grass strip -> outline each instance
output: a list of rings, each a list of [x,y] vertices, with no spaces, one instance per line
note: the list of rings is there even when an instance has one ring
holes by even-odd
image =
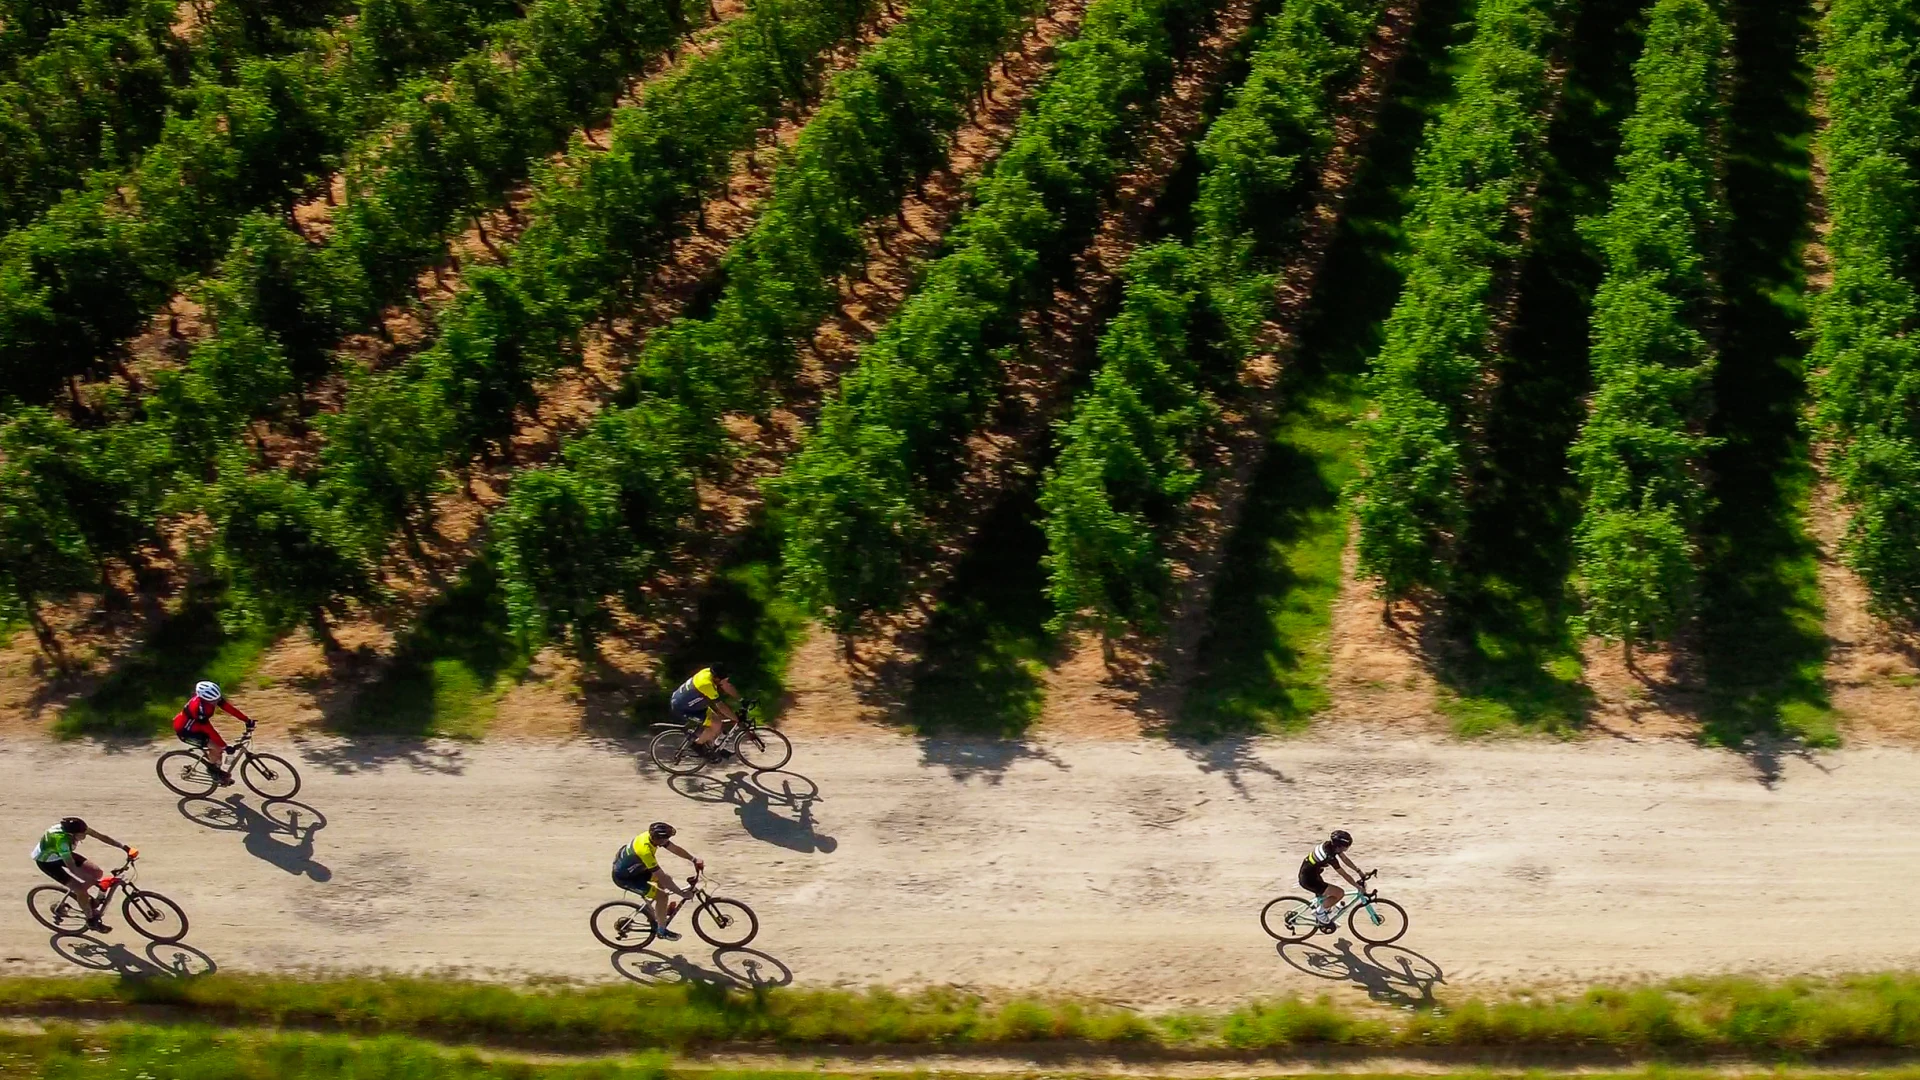
[[[1317,999],[1275,998],[1220,1013],[1149,1014],[1062,998],[988,999],[946,988],[918,992],[771,989],[751,992],[708,986],[507,986],[422,978],[370,977],[316,980],[221,974],[178,980],[99,977],[0,980],[0,1010],[46,1015],[69,1011],[100,1015],[123,1006],[170,1006],[197,1022],[335,1026],[364,1035],[405,1035],[581,1050],[684,1049],[742,1043],[979,1047],[1040,1041],[1073,1042],[1093,1047],[1239,1052],[1341,1047],[1389,1050],[1502,1048],[1517,1051],[1592,1051],[1629,1056],[1689,1058],[1717,1055],[1806,1058],[1849,1052],[1920,1051],[1920,975],[1892,973],[1827,979],[1694,978],[1638,987],[1597,987],[1575,995],[1439,1001],[1417,1011],[1390,1011]]]

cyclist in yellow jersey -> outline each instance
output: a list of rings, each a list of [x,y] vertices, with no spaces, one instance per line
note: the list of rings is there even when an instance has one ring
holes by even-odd
[[[694,741],[694,748],[703,755],[713,756],[712,745],[729,724],[737,722],[738,717],[732,708],[722,699],[723,695],[738,701],[741,696],[729,680],[729,672],[723,665],[715,664],[700,670],[674,691],[671,701],[671,711],[675,717],[689,723],[698,722],[704,725]]]
[[[642,893],[651,903],[657,935],[664,940],[678,940],[682,935],[667,928],[666,924],[677,904],[669,909],[666,891],[682,897],[688,895],[660,865],[657,852],[661,848],[693,863],[696,877],[704,868],[703,862],[670,841],[676,830],[666,822],[655,822],[617,853],[612,866],[612,879],[617,886]]]

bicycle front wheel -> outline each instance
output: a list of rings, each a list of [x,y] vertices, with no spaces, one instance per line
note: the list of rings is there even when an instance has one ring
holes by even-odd
[[[754,939],[758,929],[757,917],[747,905],[739,901],[721,897],[715,897],[702,904],[693,914],[692,925],[699,937],[717,948],[740,948]]]
[[[122,911],[130,926],[138,933],[158,943],[168,944],[177,942],[186,936],[188,925],[187,916],[178,904],[159,894],[142,890],[129,892],[123,903]]]
[[[54,885],[43,885],[28,891],[28,906],[35,919],[57,934],[77,934],[87,930],[87,914],[85,906],[74,900],[67,889]]]
[[[164,785],[177,794],[187,797],[199,797],[211,794],[217,786],[217,781],[210,766],[199,752],[187,750],[175,750],[162,755],[156,763],[156,770]]]
[[[1409,926],[1409,918],[1404,909],[1395,902],[1376,897],[1356,905],[1349,916],[1349,925],[1356,937],[1369,944],[1386,944],[1396,941],[1406,933]]]
[[[293,798],[301,788],[301,777],[290,762],[274,754],[250,754],[241,767],[240,774],[246,786],[266,800],[284,800]]]
[[[735,751],[741,761],[757,773],[778,770],[790,761],[793,751],[791,742],[782,732],[769,728],[755,728],[742,733],[735,746]]]
[[[673,775],[688,775],[698,771],[706,764],[707,760],[694,745],[694,734],[684,728],[664,730],[655,735],[649,746],[650,756],[659,767]]]
[[[653,941],[656,933],[652,917],[640,905],[625,901],[611,901],[602,905],[591,914],[590,923],[594,936],[608,947],[616,951],[630,951],[644,948]]]
[[[1298,896],[1283,896],[1271,901],[1262,911],[1260,919],[1263,928],[1271,937],[1284,942],[1297,942],[1306,940],[1316,932],[1317,924],[1312,912],[1312,901]]]

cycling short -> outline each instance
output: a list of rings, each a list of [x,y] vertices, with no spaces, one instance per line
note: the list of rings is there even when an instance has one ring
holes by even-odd
[[[705,723],[712,702],[696,692],[683,688],[674,694],[670,704],[671,713],[676,718],[688,723]]]
[[[1299,872],[1298,879],[1300,886],[1308,890],[1317,897],[1325,894],[1331,886],[1324,880],[1323,871],[1303,862]]]
[[[658,894],[658,884],[653,878],[653,871],[642,867],[623,867],[616,864],[611,875],[615,885],[623,889],[642,893],[647,900],[653,900]]]
[[[57,883],[64,887],[82,884],[72,873],[63,862],[51,862],[35,861],[38,868]]]

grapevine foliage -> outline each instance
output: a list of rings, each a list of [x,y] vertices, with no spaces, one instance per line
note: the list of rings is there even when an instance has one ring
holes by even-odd
[[[1541,172],[1550,104],[1549,58],[1564,5],[1557,0],[1481,0],[1474,8],[1475,34],[1458,52],[1457,99],[1430,125],[1417,161],[1403,288],[1385,326],[1385,340],[1366,383],[1376,413],[1362,425],[1361,476],[1355,484],[1359,569],[1389,599],[1445,584],[1454,540],[1464,528],[1475,422],[1493,348],[1492,307],[1499,270],[1517,254],[1522,239],[1523,207]]]
[[[1583,517],[1575,533],[1576,577],[1589,632],[1626,643],[1670,637],[1690,607],[1696,586],[1697,530],[1708,503],[1703,457],[1711,442],[1699,433],[1710,399],[1714,351],[1709,340],[1716,296],[1710,271],[1727,214],[1716,174],[1727,32],[1711,0],[1657,0],[1650,15],[1642,54],[1635,67],[1636,109],[1624,124],[1618,176],[1607,213],[1587,230],[1604,257],[1605,274],[1593,302],[1591,352],[1596,389],[1570,457],[1585,496]]]
[[[1850,514],[1842,555],[1866,585],[1880,612],[1910,619],[1920,612],[1920,344],[1912,337],[1920,320],[1916,236],[1920,234],[1920,184],[1913,161],[1920,132],[1920,14],[1908,0],[1833,0],[1822,23],[1821,61],[1829,72],[1827,122],[1818,146],[1828,171],[1827,204],[1831,228],[1826,240],[1833,280],[1813,305],[1816,422],[1831,447],[1832,468]]]
[[[1119,312],[1100,340],[1100,368],[1056,433],[1057,459],[1045,477],[1041,495],[1054,628],[1088,625],[1110,637],[1129,630],[1157,630],[1170,576],[1167,543],[1184,504],[1202,479],[1191,458],[1191,446],[1216,408],[1207,383],[1224,378],[1217,358],[1244,361],[1257,347],[1256,336],[1271,307],[1274,284],[1299,220],[1319,180],[1318,167],[1332,144],[1335,110],[1360,70],[1365,43],[1384,5],[1377,0],[1292,0],[1270,23],[1252,59],[1249,76],[1197,147],[1202,163],[1193,247],[1169,243],[1143,250],[1131,262]]]

